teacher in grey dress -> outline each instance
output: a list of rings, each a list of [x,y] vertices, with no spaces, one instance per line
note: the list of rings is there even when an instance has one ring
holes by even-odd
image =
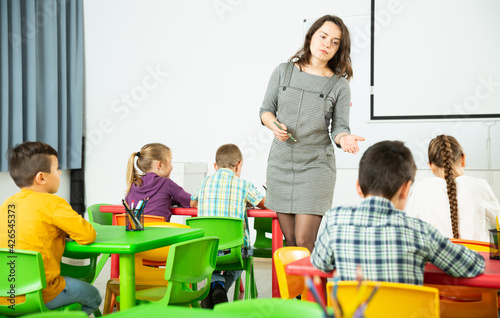
[[[336,176],[335,156],[332,141],[346,152],[356,154],[359,150],[357,142],[365,139],[350,133],[349,124],[350,90],[348,81],[353,75],[350,57],[350,40],[348,30],[341,19],[335,16],[326,15],[315,22],[306,35],[303,48],[294,55],[288,63],[280,64],[272,74],[260,112],[260,117],[263,124],[273,131],[275,137],[272,144],[268,160],[266,206],[277,212],[279,222],[285,238],[287,246],[304,246],[312,252],[321,219],[325,212],[331,208]]]

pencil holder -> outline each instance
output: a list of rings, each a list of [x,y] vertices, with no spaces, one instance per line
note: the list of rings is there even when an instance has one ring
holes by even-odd
[[[490,259],[493,259],[500,260],[499,250],[498,241],[498,237],[500,233],[500,231],[499,231],[495,229],[491,229],[489,230],[490,234]]]
[[[139,209],[125,209],[126,211],[126,217],[125,230],[128,231],[143,231],[144,229],[144,215],[143,210]]]

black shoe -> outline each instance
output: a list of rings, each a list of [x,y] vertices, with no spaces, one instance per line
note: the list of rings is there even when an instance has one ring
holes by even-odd
[[[216,284],[213,290],[212,294],[212,298],[213,306],[214,306],[220,303],[228,302],[227,293],[225,289],[222,285],[218,284]]]
[[[200,306],[205,309],[213,309],[214,305],[213,301],[212,300],[213,289],[211,287],[210,290],[206,298],[201,301]]]

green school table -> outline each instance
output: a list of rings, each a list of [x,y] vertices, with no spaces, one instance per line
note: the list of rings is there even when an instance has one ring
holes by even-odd
[[[272,218],[272,255],[279,248],[283,247],[283,235],[278,221],[276,212],[266,209],[248,209],[247,212],[248,217],[255,217]],[[190,208],[172,207],[171,212],[172,210],[173,215],[181,215],[194,217],[197,216],[197,208]],[[280,297],[278,282],[274,262],[274,258],[272,258],[272,297]],[[117,214],[125,212],[123,205],[102,205],[100,208],[100,212],[107,213],[113,213]],[[112,255],[111,260],[111,278],[118,277],[119,270],[117,264],[118,264],[117,257]]]
[[[158,248],[193,239],[203,237],[205,232],[200,229],[172,228],[148,227],[143,231],[139,231],[133,232],[124,230],[124,227],[112,226],[93,224],[97,234],[95,242],[88,245],[81,245],[73,241],[66,242],[66,250],[74,252],[97,253],[114,253],[120,255],[119,261],[120,269],[120,281],[121,309],[127,309],[133,307],[135,303],[135,253]]]

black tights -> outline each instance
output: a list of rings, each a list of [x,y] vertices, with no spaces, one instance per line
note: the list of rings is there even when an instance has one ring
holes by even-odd
[[[313,251],[318,230],[322,219],[322,215],[297,214],[293,214],[277,213],[277,214],[281,229],[285,237],[286,245],[289,246],[299,246],[308,248],[311,253]]]

